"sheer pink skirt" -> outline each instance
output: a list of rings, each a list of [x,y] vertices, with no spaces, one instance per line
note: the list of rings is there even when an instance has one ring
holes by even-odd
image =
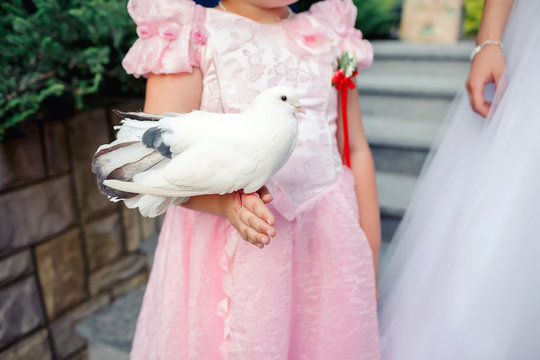
[[[202,360],[231,359],[235,360],[286,359],[334,360],[347,359],[379,359],[379,348],[374,276],[371,250],[364,234],[358,224],[358,214],[351,173],[346,171],[335,183],[296,210],[295,220],[288,221],[275,211],[277,236],[271,240],[271,244],[261,250],[243,240],[232,226],[222,218],[187,210],[179,206],[169,209],[159,241],[152,270],[139,317],[131,355],[132,359],[193,359]]]

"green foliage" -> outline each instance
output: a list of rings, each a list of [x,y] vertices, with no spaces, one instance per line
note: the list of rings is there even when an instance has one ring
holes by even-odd
[[[464,30],[466,35],[473,36],[477,34],[480,25],[483,8],[484,0],[465,0],[464,3],[465,13],[464,26]]]
[[[11,0],[0,3],[0,73],[0,139],[7,129],[40,112],[56,112],[52,107],[62,107],[62,113],[87,106],[92,96],[97,96],[141,93],[144,85],[127,75],[121,66],[122,59],[136,37],[135,27],[126,10],[126,0]],[[53,101],[58,97],[62,101]]]
[[[358,9],[355,27],[361,30],[366,39],[387,38],[390,36],[390,32],[393,27],[397,27],[399,13],[398,15],[397,9],[401,4],[402,0],[352,0]],[[312,4],[321,0],[300,0],[298,3],[298,10],[301,11],[307,10]],[[328,16],[333,16],[333,14],[328,14]]]
[[[401,5],[401,1],[391,0],[355,0],[353,1],[357,8],[358,12],[355,26],[361,30],[367,39],[380,38],[384,38],[388,37],[392,27],[397,26],[398,14],[396,11],[396,6]]]

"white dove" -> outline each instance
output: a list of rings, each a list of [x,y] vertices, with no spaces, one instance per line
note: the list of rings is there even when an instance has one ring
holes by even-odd
[[[142,215],[153,217],[165,212],[169,206],[187,201],[187,197],[206,194],[223,194],[238,191],[253,193],[260,189],[287,161],[295,147],[298,135],[297,113],[306,113],[300,104],[295,90],[287,87],[274,87],[260,93],[241,114],[227,114],[196,111],[184,114],[168,113],[161,115],[116,112],[125,118],[119,128],[116,141],[98,148],[92,163],[92,171],[97,175],[99,189],[113,201],[123,200],[128,208],[139,208]]]

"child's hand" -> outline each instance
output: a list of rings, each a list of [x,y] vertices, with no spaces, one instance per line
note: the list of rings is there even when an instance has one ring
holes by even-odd
[[[242,194],[242,207],[239,206],[236,193],[225,196],[226,201],[225,208],[225,214],[230,223],[235,227],[242,237],[245,240],[262,249],[264,245],[268,245],[271,237],[275,236],[276,232],[273,226],[275,220],[273,215],[265,204],[271,201],[272,197],[268,190],[265,186],[258,191],[258,196],[254,195],[248,195]]]

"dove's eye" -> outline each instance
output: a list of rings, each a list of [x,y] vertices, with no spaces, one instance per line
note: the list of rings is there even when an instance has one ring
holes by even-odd
[[[282,97],[281,95],[281,100],[285,102],[286,100],[287,102],[287,97],[283,95]]]

